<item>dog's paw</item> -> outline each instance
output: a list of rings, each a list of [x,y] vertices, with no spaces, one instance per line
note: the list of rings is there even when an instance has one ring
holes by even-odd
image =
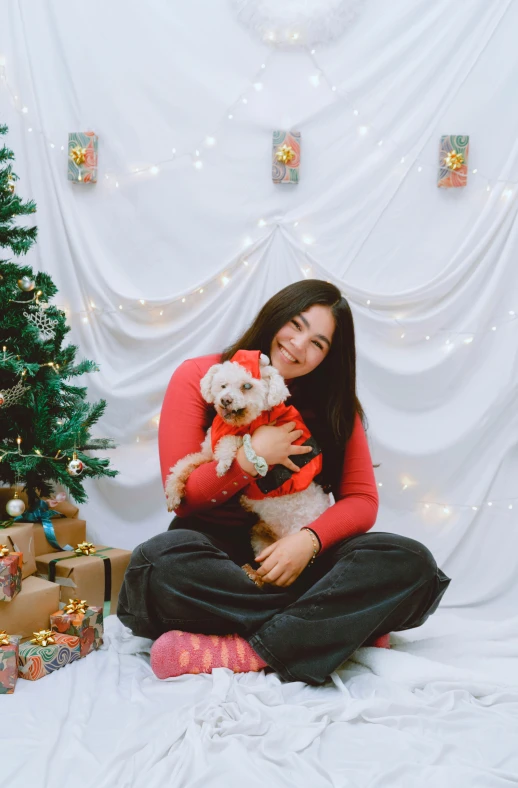
[[[244,564],[242,568],[250,579],[259,587],[262,588],[265,584],[261,577],[257,573],[249,564]]]

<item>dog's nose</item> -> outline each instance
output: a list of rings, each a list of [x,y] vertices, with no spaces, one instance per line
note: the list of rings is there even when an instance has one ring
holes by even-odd
[[[222,406],[225,407],[229,407],[232,403],[233,400],[232,399],[227,397],[228,398],[223,398],[221,401]]]

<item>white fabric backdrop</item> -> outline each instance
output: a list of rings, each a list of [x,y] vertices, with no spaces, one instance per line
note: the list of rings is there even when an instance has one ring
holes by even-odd
[[[227,2],[139,3],[93,0],[80,12],[56,0],[39,3],[21,0],[0,7],[0,49],[8,82],[0,86],[0,118],[11,127],[7,142],[15,152],[20,194],[38,201],[39,242],[27,261],[51,274],[60,290],[58,302],[69,309],[73,341],[102,368],[87,381],[90,399],[106,398],[110,406],[94,434],[115,438],[120,447],[111,453],[121,476],[88,486],[89,502],[81,507],[93,541],[129,548],[166,528],[169,520],[160,480],[155,422],[171,372],[186,358],[219,350],[240,332],[272,293],[307,274],[338,282],[353,305],[357,330],[360,394],[370,422],[369,436],[380,488],[381,508],[376,529],[403,533],[426,543],[452,581],[442,604],[442,613],[474,621],[481,631],[468,650],[483,649],[487,619],[499,619],[501,637],[489,675],[508,683],[517,672],[517,619],[518,412],[517,407],[518,290],[516,224],[518,184],[518,105],[516,101],[518,8],[514,0],[366,0],[342,38],[332,46],[280,51],[261,43],[238,24]],[[73,186],[66,179],[67,133],[91,128],[99,134],[99,183],[93,188]],[[439,136],[446,133],[470,135],[470,177],[466,189],[443,190],[436,187]],[[296,128],[302,132],[301,180],[297,187],[273,186],[270,173],[272,128]],[[444,785],[509,785],[500,773],[479,784],[462,771]],[[432,659],[448,661],[446,652],[437,647]]]

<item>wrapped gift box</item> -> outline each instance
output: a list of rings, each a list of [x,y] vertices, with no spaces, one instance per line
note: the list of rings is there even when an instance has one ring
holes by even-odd
[[[272,178],[274,183],[287,183],[296,184],[299,180],[300,154],[300,148],[301,134],[297,131],[289,131],[275,130],[273,133]]]
[[[81,132],[69,133],[68,146],[68,180],[77,183],[97,183],[98,147],[98,136],[92,131],[87,132]]]
[[[0,602],[11,602],[21,590],[22,576],[22,569],[21,569],[23,557],[21,553],[17,552],[10,552],[6,555],[2,555],[2,548],[5,546],[0,541]]]
[[[18,636],[8,635],[4,632],[0,632],[0,694],[13,694],[18,675],[19,643],[20,639]],[[5,643],[6,639],[10,642]]]
[[[22,580],[36,572],[34,545],[33,526],[31,523],[21,523],[5,528],[0,528],[0,542],[6,545],[12,552],[16,552],[22,555],[21,575]]]
[[[43,646],[35,644],[30,641],[23,643],[19,646],[19,677],[32,681],[37,680],[74,661],[80,659],[80,642],[78,637],[52,632],[52,636],[56,643]]]
[[[72,518],[66,517],[64,518],[53,518],[52,522],[58,543],[62,545],[70,545],[74,547],[79,543],[84,541],[86,537],[86,521],[75,517]],[[35,555],[47,554],[55,549],[46,538],[44,529],[42,523],[34,523],[33,527]]]
[[[77,636],[80,640],[80,649],[81,657],[85,656],[92,651],[98,649],[103,641],[103,609],[98,606],[87,605],[84,613],[75,611],[73,612],[65,612],[67,608],[72,606],[69,604],[65,609],[56,612],[50,616],[50,625],[52,630],[59,633]],[[69,600],[70,603],[74,600]]]
[[[457,188],[466,186],[467,182],[469,145],[469,136],[451,135],[445,135],[441,137],[439,156],[438,188]]]
[[[20,593],[10,602],[0,602],[0,629],[14,633],[22,638],[30,636],[36,631],[48,628],[50,615],[59,608],[59,587],[52,583],[34,576],[30,576],[23,581]]]
[[[61,602],[66,603],[72,597],[80,599],[87,599],[91,605],[102,607],[105,615],[116,613],[118,597],[126,569],[131,557],[131,551],[115,548],[96,546],[96,554],[77,556],[70,552],[50,553],[36,557],[37,572],[40,577],[52,580],[59,584]]]

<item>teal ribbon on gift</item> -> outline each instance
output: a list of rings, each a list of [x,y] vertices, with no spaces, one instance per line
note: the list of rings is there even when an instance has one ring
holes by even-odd
[[[52,582],[56,581],[56,564],[61,561],[73,558],[92,557],[98,557],[102,559],[104,563],[104,590],[103,619],[110,615],[112,583],[111,560],[109,556],[105,556],[101,552],[97,552],[93,555],[87,556],[84,554],[78,554],[72,548],[71,555],[54,558],[49,561],[48,572],[48,580]],[[110,547],[103,547],[102,550],[105,551],[115,549]]]
[[[75,549],[70,545],[61,546],[57,539],[51,518],[56,517],[64,517],[61,513],[51,510],[48,503],[42,499],[38,499],[36,504],[31,508],[18,517],[14,518],[13,522],[41,522],[46,537],[50,544],[57,550],[62,551]]]

